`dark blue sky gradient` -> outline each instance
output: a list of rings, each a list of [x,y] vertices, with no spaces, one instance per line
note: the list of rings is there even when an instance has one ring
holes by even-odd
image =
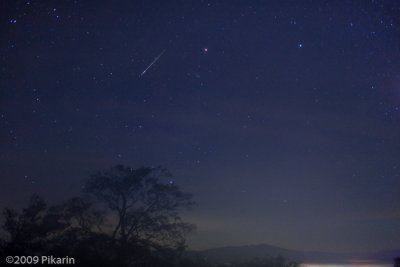
[[[38,192],[51,201],[59,201],[77,194],[89,174],[121,162],[134,167],[142,165],[161,165],[171,170],[177,183],[193,194],[199,206],[185,217],[198,225],[198,232],[189,241],[190,248],[198,249],[226,245],[266,243],[294,249],[338,251],[360,251],[400,248],[400,4],[396,1],[126,1],[1,1],[0,76],[0,200],[1,206],[23,206],[30,194]],[[144,75],[140,75],[165,48],[165,52]]]

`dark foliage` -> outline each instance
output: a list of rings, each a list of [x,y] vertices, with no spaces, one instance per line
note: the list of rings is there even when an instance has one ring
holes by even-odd
[[[396,257],[394,260],[394,267],[400,267],[400,257]]]
[[[0,242],[2,261],[5,255],[53,255],[61,257],[70,256],[76,259],[76,266],[165,266],[178,264],[178,257],[185,247],[185,235],[194,229],[193,225],[183,222],[179,215],[182,208],[190,208],[193,204],[190,194],[181,192],[176,184],[159,182],[161,178],[167,178],[171,175],[163,168],[144,168],[134,169],[119,165],[105,172],[98,173],[89,179],[84,188],[83,197],[73,198],[60,205],[49,207],[43,199],[36,195],[32,196],[27,207],[20,212],[8,208],[3,211],[3,237]]]

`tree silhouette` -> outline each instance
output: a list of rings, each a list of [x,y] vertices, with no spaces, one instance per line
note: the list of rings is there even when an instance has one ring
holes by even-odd
[[[27,208],[23,209],[21,213],[20,213],[15,210],[7,208],[3,211],[4,220],[3,229],[8,235],[8,242],[3,244],[3,250],[12,255],[17,255],[22,253],[29,254],[41,254],[38,252],[45,250],[49,247],[50,243],[54,243],[59,237],[60,231],[65,228],[65,224],[60,220],[62,215],[55,212],[54,208],[48,208],[44,200],[39,195],[32,195]]]
[[[193,230],[193,226],[182,221],[179,212],[182,208],[189,208],[194,204],[191,199],[191,195],[180,191],[178,186],[172,182],[160,183],[160,179],[168,179],[171,175],[167,170],[160,168],[151,168],[143,167],[136,169],[118,165],[105,172],[100,172],[92,176],[85,185],[84,191],[91,199],[95,203],[102,208],[109,219],[110,234],[114,245],[117,249],[118,259],[124,264],[133,260],[142,261],[144,256],[156,251],[165,255],[169,252],[183,250],[185,243],[185,236],[189,231]]]
[[[396,257],[394,260],[394,267],[400,267],[400,257]]]
[[[118,165],[107,171],[95,173],[85,184],[82,197],[72,198],[60,205],[48,207],[44,200],[36,195],[32,196],[28,206],[20,212],[10,209],[5,209],[3,213],[4,219],[3,230],[6,234],[4,240],[0,240],[0,254],[9,255],[46,255],[71,256],[77,259],[77,266],[166,266],[175,260],[177,255],[185,248],[185,235],[194,229],[193,225],[184,222],[178,214],[184,208],[189,208],[194,205],[191,195],[180,191],[179,187],[170,181],[171,175],[166,169],[141,167],[137,169]]]

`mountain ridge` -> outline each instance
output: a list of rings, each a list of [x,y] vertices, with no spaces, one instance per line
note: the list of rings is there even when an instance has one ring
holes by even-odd
[[[301,263],[346,263],[363,262],[365,261],[370,262],[393,263],[393,259],[400,256],[400,249],[386,250],[375,252],[347,253],[341,253],[318,251],[307,251],[292,249],[288,249],[263,243],[261,244],[238,246],[229,246],[213,248],[199,251],[190,251],[190,254],[203,258],[209,261],[217,263],[236,262],[242,262],[257,259],[263,259],[281,256],[287,261],[295,261]]]

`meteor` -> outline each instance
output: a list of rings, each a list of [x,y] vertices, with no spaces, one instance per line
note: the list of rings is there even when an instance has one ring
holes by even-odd
[[[167,49],[164,49],[149,65],[140,75],[140,77],[144,75],[151,66],[158,61],[159,58],[163,55],[166,50]]]

